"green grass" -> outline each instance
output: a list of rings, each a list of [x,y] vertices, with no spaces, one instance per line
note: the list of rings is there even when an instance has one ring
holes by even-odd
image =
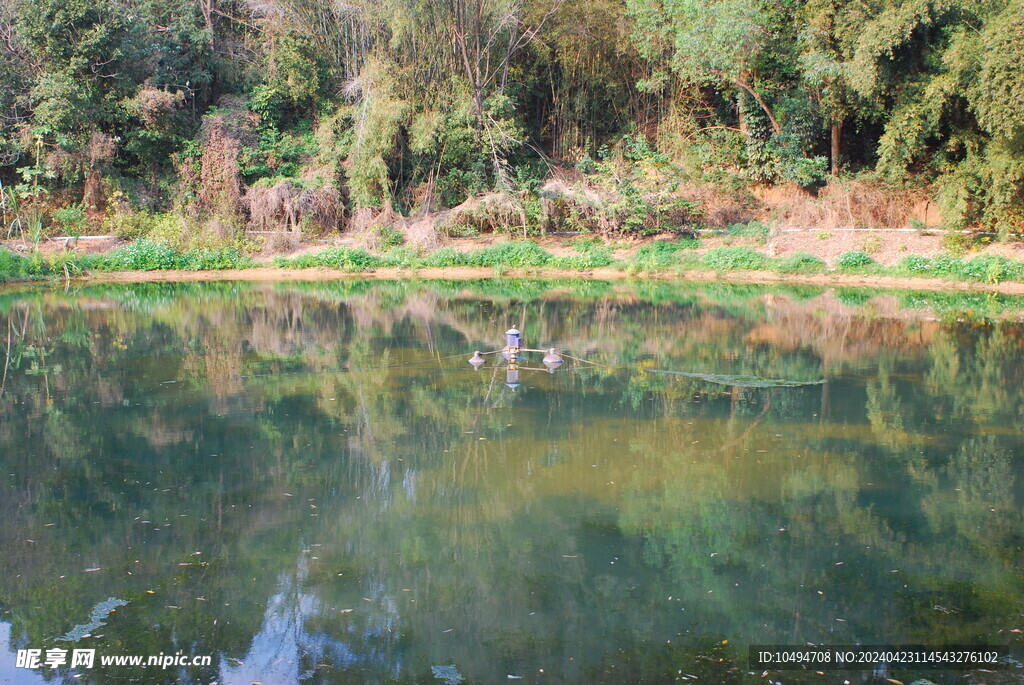
[[[799,252],[787,257],[781,258],[774,263],[774,270],[779,273],[786,274],[811,274],[824,273],[827,267],[826,263],[821,259],[805,252]]]
[[[0,247],[0,282],[38,279],[79,275],[84,272],[143,271],[177,269],[195,271],[245,268],[258,265],[254,260],[233,248],[213,249],[194,249],[179,253],[165,244],[142,239],[133,242],[106,255],[83,254],[74,252],[61,252],[45,255],[34,251],[25,257]]]
[[[948,255],[939,255],[934,257],[906,256],[891,270],[897,275],[949,278],[964,281],[995,283],[1010,281],[1024,281],[1024,262],[1012,260],[996,255],[983,255],[970,260],[966,260]]]
[[[637,271],[659,271],[686,266],[695,266],[695,260],[687,252],[700,247],[700,240],[692,238],[682,238],[674,241],[660,240],[639,247],[627,265]]]
[[[25,280],[30,278],[28,259],[22,256],[0,247],[0,283],[16,280]]]
[[[530,240],[508,240],[464,253],[449,245],[426,255],[408,246],[398,246],[377,255],[358,248],[334,247],[293,257],[275,257],[273,266],[292,268],[330,268],[356,273],[384,267],[416,269],[434,267],[486,267],[500,274],[515,269],[537,270],[548,269],[584,270],[614,265],[631,273],[678,272],[689,268],[719,271],[759,270],[785,274],[868,274],[893,277],[930,277],[965,282],[998,283],[1010,281],[1024,282],[1024,262],[986,254],[969,260],[946,254],[930,257],[908,255],[895,266],[880,265],[864,252],[848,252],[839,256],[831,269],[820,259],[805,252],[774,259],[750,247],[733,246],[715,247],[700,256],[695,250],[701,243],[694,239],[656,241],[640,246],[632,256],[617,262],[610,247],[595,237],[571,242],[575,254],[557,256]],[[164,270],[173,269],[196,271],[246,268],[260,265],[235,248],[195,249],[180,252],[163,242],[140,238],[104,256],[62,251],[45,256],[38,252],[21,254],[0,247],[0,282],[67,277],[87,272]]]
[[[95,271],[144,271],[177,269],[196,271],[234,269],[255,266],[257,262],[233,248],[210,249],[204,248],[195,248],[180,253],[165,243],[141,238],[106,255],[82,255],[75,260],[80,269]]]
[[[702,261],[705,266],[716,271],[745,270],[758,270],[771,268],[771,260],[763,254],[748,247],[717,247],[709,250],[703,257]]]
[[[744,224],[740,223],[730,225],[726,227],[725,232],[728,236],[743,238],[750,238],[754,239],[760,244],[766,243],[771,231],[771,226],[755,221]]]
[[[290,258],[286,257],[278,257],[273,260],[273,265],[284,268],[296,268],[300,269],[322,267],[351,271],[362,271],[384,265],[380,257],[375,256],[364,250],[353,248],[337,247],[339,248],[330,248],[314,253],[309,253]]]

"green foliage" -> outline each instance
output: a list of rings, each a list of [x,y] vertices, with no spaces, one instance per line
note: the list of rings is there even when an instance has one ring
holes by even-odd
[[[152,234],[153,238],[158,238],[168,243],[172,242],[171,238],[181,234],[181,218],[172,213],[154,213],[126,209],[107,213],[102,222],[102,229],[104,233],[128,240],[134,240]]]
[[[365,270],[385,265],[380,258],[360,249],[340,247],[342,248],[330,248],[314,253],[310,253],[290,258],[283,257],[275,258],[273,262],[275,266],[290,268],[307,268],[324,267],[356,272]]]
[[[24,257],[4,248],[0,247],[0,282],[5,282],[13,280],[23,280],[29,277],[30,273],[30,265],[29,260]]]
[[[304,162],[309,160],[318,150],[314,134],[306,125],[300,125],[293,131],[284,134],[274,125],[261,125],[258,129],[258,141],[255,146],[247,146],[242,149],[239,156],[240,171],[246,180],[252,182],[267,177],[292,179],[300,174]]]
[[[559,198],[564,204],[562,220],[568,228],[606,232],[611,228],[626,235],[649,236],[665,232],[688,233],[703,214],[703,208],[699,202],[682,197],[679,192],[683,179],[683,169],[669,161],[668,156],[654,150],[643,136],[630,134],[623,137],[618,155],[603,147],[598,154],[599,160],[585,164],[591,181],[601,192],[583,195],[567,194]]]
[[[424,267],[453,267],[466,265],[465,256],[463,252],[454,247],[448,246],[440,248],[422,259],[420,264]]]
[[[19,3],[17,16],[19,35],[41,64],[42,72],[37,81],[33,93],[36,104],[34,110],[35,125],[49,134],[70,138],[79,135],[115,115],[119,99],[131,81],[123,77],[136,67],[130,61],[133,56],[133,28],[125,12],[110,0],[34,0]]]
[[[405,242],[404,234],[392,225],[388,224],[380,227],[378,232],[381,246],[384,250],[400,246]]]
[[[683,238],[676,241],[658,240],[639,247],[633,256],[631,264],[634,270],[643,271],[658,271],[665,270],[694,261],[690,259],[684,259],[680,253],[696,249],[700,246],[700,241],[694,238]]]
[[[747,223],[737,223],[728,225],[725,230],[729,236],[745,238],[754,238],[761,244],[765,243],[769,237],[771,232],[771,226],[761,222],[754,221]]]
[[[903,257],[896,270],[907,275],[948,277],[960,280],[996,283],[1007,281],[1024,281],[1024,263],[996,255],[983,255],[970,260],[964,260],[947,255],[942,255],[932,258],[917,256]]]
[[[340,4],[314,0],[257,3],[246,20],[226,8],[181,0],[11,0],[0,7],[4,35],[0,54],[0,181],[20,184],[19,204],[72,234],[80,229],[74,216],[50,215],[50,205],[81,201],[83,209],[122,206],[101,194],[134,183],[147,211],[192,207],[211,141],[200,119],[214,105],[241,113],[222,155],[250,186],[270,178],[331,183],[335,213],[389,206],[404,214],[424,208],[450,208],[483,193],[499,191],[516,197],[529,232],[551,227],[645,236],[665,231],[684,232],[703,219],[705,209],[689,190],[711,184],[728,193],[753,184],[789,183],[811,190],[826,183],[828,160],[851,171],[874,170],[894,186],[930,184],[948,227],[1010,234],[1024,230],[1024,11],[1019,2],[805,0],[773,3],[750,0],[638,0],[548,5],[490,0],[450,7],[433,2]],[[587,175],[578,196],[549,221],[548,159]],[[110,220],[118,235],[140,238],[146,231],[126,217]]]
[[[255,266],[255,262],[235,248],[212,249],[194,248],[184,252],[178,252],[166,243],[148,239],[139,239],[105,256],[87,258],[82,262],[83,268],[101,271],[143,271],[176,269],[189,270],[218,270],[242,268]]]
[[[709,268],[717,270],[756,270],[768,268],[768,258],[763,254],[747,247],[717,247],[709,250],[702,258],[703,264]]]
[[[836,267],[841,270],[852,270],[864,268],[876,264],[869,254],[859,251],[852,251],[841,254],[835,260]]]
[[[176,268],[195,271],[236,269],[256,266],[255,262],[235,248],[210,249],[204,248],[195,248],[179,255]]]
[[[404,269],[413,268],[418,268],[422,264],[418,251],[413,248],[406,246],[394,246],[389,249],[380,255],[380,264],[383,266],[400,268]]]
[[[781,180],[791,182],[803,188],[816,188],[825,185],[828,169],[828,160],[823,156],[806,157],[801,155],[787,154],[781,157],[778,162],[778,175]]]
[[[391,200],[392,194],[390,175],[387,160],[397,142],[399,131],[409,112],[408,103],[398,96],[392,73],[395,69],[391,64],[374,61],[364,66],[357,81],[361,102],[352,109],[353,131],[350,179],[352,200],[357,207],[379,207]]]
[[[163,270],[176,268],[178,255],[167,243],[144,239],[139,239],[120,249],[113,252],[107,257],[106,264],[110,270]]]
[[[579,254],[575,255],[555,257],[550,261],[550,266],[555,268],[580,270],[610,266],[614,263],[614,258],[610,249],[604,245],[600,239],[594,237],[589,239],[585,238],[573,241],[572,246]]]
[[[87,220],[85,212],[83,208],[79,203],[75,205],[70,205],[54,210],[50,214],[50,220],[57,228],[61,232],[66,235],[77,237],[82,235],[86,231],[87,225]]]
[[[474,266],[513,268],[534,267],[541,267],[546,265],[553,259],[551,254],[532,241],[528,240],[520,241],[505,241],[467,253],[464,258],[467,265]]]
[[[799,252],[779,260],[775,263],[774,268],[777,272],[785,274],[806,274],[821,273],[825,271],[826,265],[823,260],[808,253],[804,252]]]
[[[581,270],[611,266],[614,261],[611,251],[604,248],[591,249],[593,250],[584,251],[577,255],[553,257],[548,264],[555,268],[564,269]]]

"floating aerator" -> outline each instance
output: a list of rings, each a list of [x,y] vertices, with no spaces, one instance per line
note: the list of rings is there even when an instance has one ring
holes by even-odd
[[[473,353],[475,354],[467,361],[475,368],[478,369],[486,364],[486,360],[478,350]]]
[[[522,335],[520,331],[513,327],[506,331],[506,346],[509,348],[518,349],[522,347]]]
[[[542,361],[546,364],[560,364],[564,361],[561,355],[553,348],[549,348],[548,352],[544,357]]]

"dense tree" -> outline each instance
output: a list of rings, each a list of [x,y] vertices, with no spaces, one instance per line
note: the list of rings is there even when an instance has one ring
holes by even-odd
[[[472,195],[497,189],[516,196],[522,215],[550,163],[582,163],[648,147],[648,158],[682,167],[696,179],[821,185],[830,158],[832,174],[874,172],[888,184],[931,183],[950,226],[1016,230],[1024,224],[1024,79],[1020,71],[1024,10],[1012,0],[672,0],[605,0],[567,4],[559,0],[408,0],[338,3],[321,0],[72,0],[1,0],[0,10],[0,178],[8,187],[34,165],[35,178],[47,174],[56,206],[81,200],[94,207],[120,192],[134,208],[172,205],[186,206],[195,192],[195,165],[208,141],[212,118],[229,112],[239,167],[234,173],[250,185],[305,187],[329,184],[341,210],[390,207],[401,212],[452,206]]]

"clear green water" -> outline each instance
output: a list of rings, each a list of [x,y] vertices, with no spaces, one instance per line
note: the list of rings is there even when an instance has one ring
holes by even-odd
[[[207,682],[442,683],[459,675],[469,682],[662,683],[691,673],[704,682],[768,682],[747,670],[746,646],[753,643],[983,643],[1019,646],[1023,627],[1024,328],[1020,301],[988,296],[950,297],[709,286],[507,283],[353,283],[145,285],[0,292],[0,682]],[[100,654],[213,654],[208,669],[17,670],[16,649],[93,647]],[[494,359],[478,372],[465,362],[474,349],[493,350],[510,324],[520,325],[530,346],[554,346],[602,364],[523,373],[514,391]],[[824,383],[793,387],[734,387],[651,369]],[[840,676],[778,675],[781,682],[843,682]],[[1013,670],[985,682],[1019,681]],[[114,605],[99,627],[89,622]]]

